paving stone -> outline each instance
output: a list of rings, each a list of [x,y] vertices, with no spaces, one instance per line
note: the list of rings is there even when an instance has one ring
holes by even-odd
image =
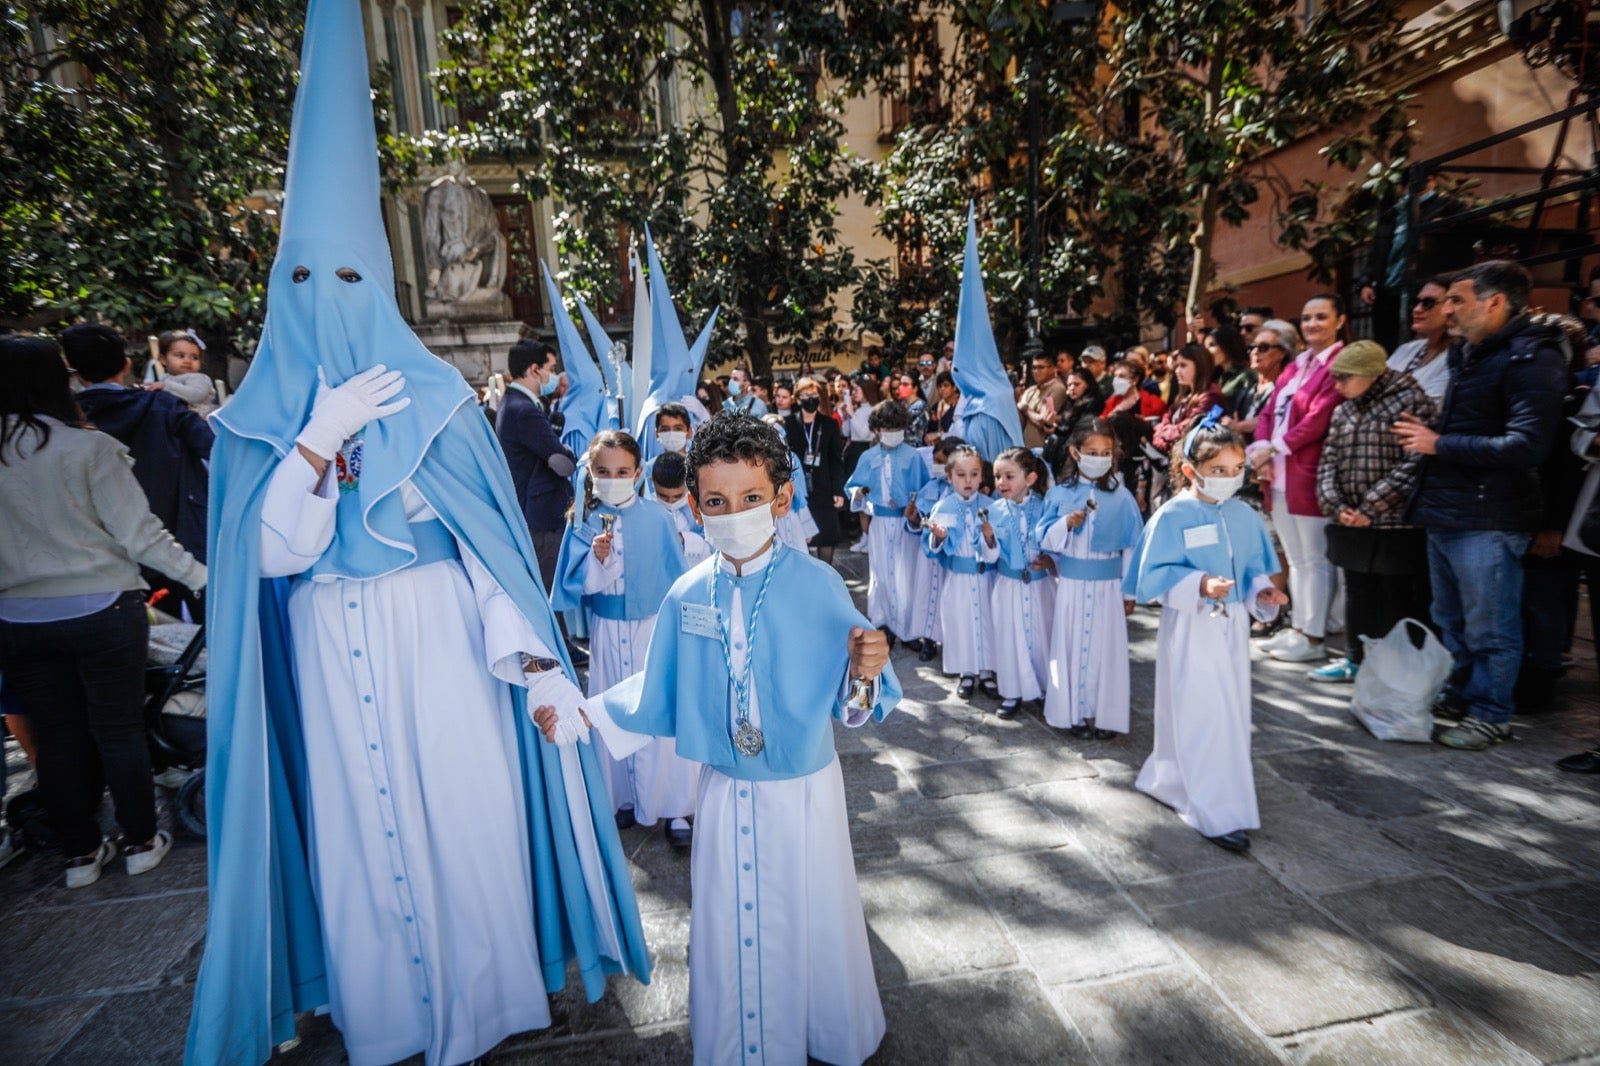
[[[1072,839],[1056,818],[1032,803],[1024,791],[954,797],[868,813],[852,823],[852,843],[859,874],[934,864],[964,861],[1005,853],[1041,850],[1063,846]]]
[[[48,1061],[54,1066],[73,1066],[92,1063],[96,1066],[133,1066],[137,1064],[182,1062],[187,1032],[187,1020],[193,993],[192,988],[174,987],[110,997],[69,1042]]]
[[[156,869],[137,876],[128,876],[123,860],[119,857],[106,867],[99,881],[85,888],[69,889],[59,868],[49,882],[24,905],[30,907],[55,907],[78,906],[111,900],[128,899],[187,891],[203,891],[207,885],[207,850],[203,842],[190,839],[176,840],[172,849]]]
[[[1167,969],[1106,983],[1053,987],[1047,991],[1059,1009],[1066,1014],[1084,1037],[1097,1062],[1105,1066],[1185,1066],[1208,1063],[1250,1066],[1282,1062],[1275,1050],[1192,973],[1175,969]]]
[[[1098,781],[1074,781],[1047,785],[1031,790],[1044,805],[1060,816],[1073,837],[1120,882],[1134,882],[1230,865],[1240,861],[1211,844],[1179,820],[1169,809],[1132,788],[1131,781],[1110,788]]]
[[[883,751],[843,754],[839,756],[846,793],[847,809],[852,813],[898,806],[921,799],[909,774],[902,770],[891,753]]]
[[[883,746],[893,752],[896,761],[908,770],[939,763],[1016,756],[1021,749],[1057,750],[1064,747],[1061,737],[1028,714],[1009,721],[998,719],[989,706],[970,705],[963,701],[949,701],[942,703],[927,703],[896,712],[874,729]]]
[[[499,1066],[595,1066],[601,1062],[609,1066],[686,1066],[693,1061],[688,1027],[684,1025],[643,1033],[627,1032],[609,1033],[601,1038],[533,1047],[505,1045],[495,1051],[493,1061]]]
[[[1458,875],[1470,884],[1486,889],[1545,881],[1568,874],[1570,865],[1528,843],[1523,834],[1506,825],[1463,812],[1453,815],[1392,820],[1378,829],[1382,836]]]
[[[911,774],[918,790],[926,796],[937,798],[1035,785],[1046,782],[1095,777],[1097,773],[1093,766],[1070,750],[1024,751],[993,758],[936,763],[912,768]]]
[[[29,1006],[0,1010],[0,1057],[10,1066],[39,1066],[64,1045],[105,1000],[97,998],[45,1005]]]
[[[933,1062],[949,1066],[991,1066],[1000,1062],[1012,1066],[1075,1066],[1095,1061],[1080,1035],[1063,1024],[1038,983],[1025,972],[1014,971],[884,990],[883,997],[888,1031],[878,1053],[869,1060],[875,1066],[927,1066]]]
[[[1156,927],[1171,936],[1215,983],[1224,995],[1268,1034],[1282,1035],[1425,1004],[1425,1000],[1389,962],[1365,943],[1335,926],[1303,899],[1274,883],[1263,883],[1242,891],[1151,910]]]
[[[1484,1022],[1542,1061],[1557,1062],[1600,1053],[1600,966],[1548,937],[1502,908],[1483,902],[1446,878],[1429,878],[1413,882],[1371,887],[1323,898],[1324,905],[1471,1016]]]
[[[1314,894],[1361,885],[1376,880],[1407,876],[1431,871],[1431,867],[1410,852],[1379,837],[1371,822],[1345,815],[1321,803],[1306,801],[1275,806],[1264,812],[1261,829],[1253,833],[1251,855],[1270,871]]]
[[[1497,896],[1500,902],[1532,923],[1592,955],[1600,951],[1600,886],[1592,880],[1584,880]]]
[[[642,918],[643,931],[651,952],[653,966],[650,985],[643,985],[631,977],[610,976],[604,996],[589,1004],[575,970],[569,970],[565,987],[551,996],[551,1028],[522,1036],[517,1039],[538,1044],[559,1038],[628,1030],[687,1019],[689,911],[683,910],[652,912]]]
[[[1491,1032],[1458,1015],[1443,1010],[1426,1010],[1373,1019],[1369,1022],[1340,1026],[1325,1032],[1310,1035],[1290,1047],[1291,1059],[1299,1066],[1343,1066],[1354,1062],[1367,1066],[1495,1066],[1532,1061]]]
[[[1286,781],[1303,787],[1310,795],[1354,816],[1375,820],[1446,811],[1451,805],[1400,778],[1379,764],[1341,749],[1326,747],[1262,757]]]
[[[974,862],[970,868],[988,905],[1005,928],[1027,964],[1045,985],[1095,979],[1171,963],[1174,957],[1161,938],[1076,847],[1000,857]]]
[[[1264,867],[1247,856],[1226,855],[1228,862],[1223,866],[1169,877],[1130,883],[1124,888],[1135,903],[1148,911],[1234,896],[1244,893],[1280,891],[1281,886]]]
[[[689,905],[691,876],[689,850],[672,847],[666,840],[659,825],[652,827],[637,826],[620,832],[622,844],[629,861],[632,880],[641,914],[662,910],[682,909]]]
[[[1435,746],[1440,756],[1428,762],[1411,761],[1394,764],[1390,769],[1400,777],[1457,807],[1509,822],[1563,822],[1600,818],[1600,794],[1591,781],[1554,771],[1550,755],[1533,756],[1521,749],[1521,741],[1482,753],[1455,752]]]
[[[79,996],[152,985],[187,953],[204,924],[206,901],[204,893],[190,892],[69,908],[20,910],[7,917],[5,928],[6,950],[0,954],[0,988],[12,1002],[53,997]],[[130,950],[108,950],[108,945],[130,945]]]
[[[1017,965],[1018,958],[1012,943],[979,894],[967,864],[951,864],[865,877],[859,883],[879,988]]]

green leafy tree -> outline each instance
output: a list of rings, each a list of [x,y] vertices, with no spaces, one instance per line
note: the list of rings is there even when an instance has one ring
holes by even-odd
[[[166,0],[108,3],[83,0],[33,0],[5,5],[0,38],[0,259],[0,319],[34,326],[86,316],[141,330],[194,326],[216,337],[232,337],[259,324],[276,228],[259,191],[278,187],[284,165],[303,17],[301,3],[250,0],[224,5]]]
[[[556,236],[568,286],[594,299],[613,302],[619,295],[625,244],[650,224],[681,305],[697,323],[717,304],[724,308],[713,359],[746,353],[758,374],[768,370],[773,340],[786,339],[802,352],[834,349],[843,342],[834,314],[839,295],[855,287],[861,272],[851,249],[838,247],[838,200],[873,189],[873,171],[845,150],[839,114],[845,101],[877,83],[902,56],[906,8],[889,0],[845,0],[841,3],[627,0],[474,0],[445,38],[447,53],[435,76],[440,95],[464,117],[447,135],[421,141],[434,154],[500,155],[519,168],[519,187],[529,196],[557,201]]]

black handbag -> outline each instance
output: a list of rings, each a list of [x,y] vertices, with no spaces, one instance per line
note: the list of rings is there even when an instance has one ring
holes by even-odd
[[[1426,531],[1414,528],[1352,527],[1330,522],[1326,528],[1327,559],[1335,566],[1355,572],[1397,576],[1413,576],[1427,572]]]

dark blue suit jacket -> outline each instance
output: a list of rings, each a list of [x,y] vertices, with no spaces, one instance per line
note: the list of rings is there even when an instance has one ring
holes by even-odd
[[[550,458],[560,456],[572,463],[577,462],[573,453],[563,445],[543,408],[518,389],[508,388],[500,404],[494,429],[507,459],[518,500],[531,532],[563,529],[567,510],[573,502],[573,489],[567,476],[558,474],[550,468]]]

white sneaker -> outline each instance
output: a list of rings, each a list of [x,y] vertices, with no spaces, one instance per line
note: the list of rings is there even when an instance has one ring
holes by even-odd
[[[94,854],[82,857],[93,860],[80,865],[69,866],[66,871],[66,887],[71,888],[81,888],[93,884],[100,878],[102,870],[116,856],[116,844],[110,840],[103,840]]]
[[[1269,651],[1269,655],[1276,660],[1286,662],[1309,662],[1322,660],[1327,657],[1327,650],[1324,643],[1313,644],[1305,635],[1296,630],[1290,630],[1292,639]]]
[[[863,534],[850,548],[850,552],[863,553],[868,553],[868,538]]]
[[[149,850],[134,851],[130,850],[126,857],[127,872],[131,875],[137,875],[150,871],[159,865],[172,846],[172,836],[166,830],[159,830],[153,839],[146,845],[141,845]]]
[[[1286,646],[1301,635],[1291,627],[1285,626],[1272,636],[1255,643],[1255,646],[1268,653],[1278,648]]]
[[[21,850],[14,836],[10,831],[0,831],[0,868],[6,866],[20,854]]]

